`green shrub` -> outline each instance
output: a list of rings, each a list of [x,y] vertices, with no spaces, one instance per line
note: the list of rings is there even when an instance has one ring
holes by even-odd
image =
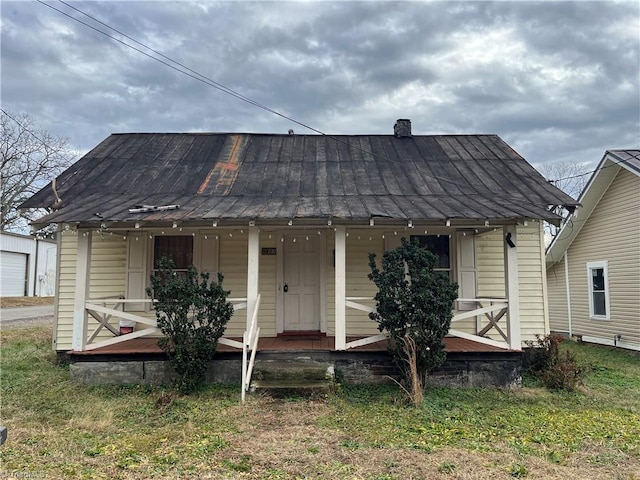
[[[217,281],[210,281],[208,273],[198,273],[194,266],[189,266],[186,272],[176,272],[173,261],[164,257],[158,261],[157,270],[151,277],[151,287],[147,289],[147,294],[156,300],[154,304],[158,326],[164,335],[157,343],[170,356],[172,365],[176,375],[176,386],[180,392],[188,394],[194,391],[203,383],[208,364],[215,354],[218,339],[224,334],[227,323],[233,314],[233,305],[227,301],[228,291],[223,290],[222,285],[223,276],[218,272]]]
[[[537,378],[549,389],[572,391],[581,385],[586,374],[585,368],[579,364],[571,352],[561,350],[560,346],[564,338],[558,335],[548,335],[544,337],[537,335],[535,342],[527,341],[528,348],[525,354],[525,369]]]
[[[409,242],[403,238],[401,246],[384,253],[382,260],[382,270],[377,267],[375,254],[369,253],[369,265],[372,272],[367,276],[378,286],[378,292],[375,297],[376,303],[376,311],[370,314],[370,318],[378,323],[378,330],[387,332],[390,337],[390,350],[402,370],[412,392],[419,393],[416,389],[421,389],[427,374],[444,362],[445,356],[443,339],[449,330],[453,313],[453,303],[457,297],[457,284],[449,282],[449,279],[434,272],[437,256],[423,248],[416,242]]]

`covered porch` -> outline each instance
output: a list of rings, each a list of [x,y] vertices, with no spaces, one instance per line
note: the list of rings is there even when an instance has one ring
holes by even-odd
[[[126,298],[124,294],[114,298],[90,298],[93,230],[78,230],[73,318],[72,352],[76,353],[103,348],[136,339],[161,335],[154,317],[130,311],[126,306],[147,304],[147,311],[153,310],[149,298]],[[455,304],[450,336],[495,348],[509,350],[521,350],[518,251],[516,247],[517,225],[502,225],[504,278],[504,297],[460,297]],[[386,339],[385,333],[361,334],[348,333],[349,324],[357,317],[361,320],[375,309],[372,296],[350,296],[353,290],[347,291],[347,239],[349,235],[346,225],[332,226],[333,242],[333,265],[332,292],[326,292],[326,288],[321,284],[323,302],[321,307],[325,316],[330,308],[333,321],[329,332],[324,319],[321,327],[310,329],[324,338],[324,347],[340,352],[377,344]],[[277,338],[286,333],[279,326],[276,335],[260,333],[261,317],[261,288],[260,255],[265,253],[260,241],[260,228],[251,223],[247,229],[246,274],[246,297],[233,297],[229,299],[234,305],[234,311],[246,310],[246,322],[243,336],[230,334],[220,339],[220,346],[251,352],[260,349],[259,341],[265,346],[268,338]],[[268,285],[276,290],[275,297],[281,299],[286,295],[287,286],[282,269],[278,268],[274,285]],[[135,322],[136,329],[123,335],[116,326],[119,321]],[[281,323],[282,312],[276,313],[276,323]],[[327,276],[328,272],[322,271],[319,276]]]

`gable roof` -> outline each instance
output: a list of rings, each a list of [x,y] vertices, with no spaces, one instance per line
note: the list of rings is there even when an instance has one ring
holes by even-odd
[[[378,218],[423,220],[528,218],[558,221],[559,217],[549,211],[549,205],[575,206],[577,202],[546,181],[539,173],[497,135],[440,135],[397,138],[392,135],[297,135],[213,133],[112,134],[57,178],[57,191],[63,206],[36,223],[86,223],[142,221],[208,221],[220,219],[259,219],[270,220],[300,218],[359,220]],[[50,207],[56,200],[51,186],[47,186],[23,204],[21,208]],[[180,209],[131,214],[128,209],[138,205],[160,205],[178,204]]]
[[[567,220],[547,249],[546,263],[547,269],[562,259],[566,251],[578,235],[605,193],[621,169],[625,169],[640,177],[640,150],[607,150],[585,187],[578,200],[581,205]]]

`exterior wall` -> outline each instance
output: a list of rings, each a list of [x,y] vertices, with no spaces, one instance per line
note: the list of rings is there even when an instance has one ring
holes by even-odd
[[[518,251],[519,294],[522,341],[534,341],[536,334],[543,335],[549,332],[546,299],[546,284],[543,248],[542,226],[540,222],[529,221],[528,226],[518,226],[515,242]],[[501,228],[477,237],[476,244],[478,297],[489,297],[504,298],[505,294],[504,267],[504,245]],[[495,334],[492,338],[499,339]]]
[[[621,169],[602,197],[577,237],[568,249],[572,322],[573,334],[602,339],[604,343],[613,344],[615,335],[621,335],[620,340],[631,348],[640,349],[640,178],[625,169]],[[606,261],[608,268],[608,282],[610,305],[610,320],[598,320],[590,318],[587,270],[587,262]]]
[[[519,257],[520,295],[523,340],[532,340],[536,334],[544,334],[546,322],[541,228],[539,223],[531,222],[528,227],[518,227],[517,241]],[[118,297],[127,293],[127,240],[118,234],[100,236],[94,232],[92,244],[90,299]],[[368,253],[373,251],[380,260],[387,243],[390,249],[391,242],[386,242],[380,229],[347,229],[347,297],[374,297],[377,287],[369,280]],[[201,244],[206,235],[219,237],[219,271],[224,274],[223,287],[231,292],[229,297],[246,298],[248,230],[217,229],[213,231],[197,231],[194,249]],[[77,242],[77,233],[67,230],[60,235],[60,259],[59,292],[57,304],[55,347],[58,351],[71,349]],[[478,296],[504,297],[503,239],[501,229],[476,237],[475,246]],[[259,323],[262,336],[276,336],[278,255],[264,255],[261,251],[259,270],[259,289],[261,296]],[[333,262],[334,234],[330,228],[321,232],[326,252],[325,265],[326,317],[327,335],[335,335],[334,311],[335,271]],[[379,334],[376,322],[370,320],[367,313],[347,308],[347,336]],[[246,309],[236,311],[227,327],[226,336],[232,337],[241,336],[246,327]],[[265,230],[260,232],[260,248],[274,248],[278,251],[282,250],[279,232]],[[475,333],[474,321],[454,325],[456,329]],[[153,318],[153,311],[134,313]],[[99,338],[110,338],[111,334],[105,330]],[[90,320],[89,333],[97,323]],[[358,301],[373,306],[373,301]],[[145,254],[151,259],[152,251]],[[457,250],[454,242],[452,252]]]
[[[94,233],[92,239],[91,272],[89,299],[117,298],[125,295],[126,271],[127,243],[121,235],[101,235]],[[54,339],[54,347],[58,350],[67,350],[71,349],[73,325],[73,317],[75,286],[76,258],[78,233],[70,231],[60,231],[59,277]],[[113,337],[108,331],[104,328],[97,338],[104,339]],[[92,332],[98,324],[90,318],[88,332]],[[119,320],[113,319],[110,323],[117,328]]]
[[[23,254],[27,256],[27,263],[26,290],[28,296],[53,296],[55,292],[57,246],[55,241],[51,240],[41,240],[34,237],[6,232],[0,232],[0,250],[4,252],[11,252]],[[17,279],[14,281],[23,282],[23,279]]]
[[[547,279],[549,304],[550,330],[554,332],[565,333],[569,333],[569,321],[568,316],[564,260],[561,260],[547,271]]]
[[[346,270],[346,297],[374,297],[377,292],[375,284],[367,278],[370,271],[368,264],[368,258],[369,252],[375,253],[378,261],[380,261],[384,251],[384,242],[380,230],[374,233],[364,230],[351,229],[346,232],[350,234],[346,239],[346,257],[347,261]],[[368,313],[347,307],[347,314],[346,335],[373,335],[379,333],[378,324],[369,318]],[[374,307],[374,301],[357,301],[360,303]],[[334,270],[332,265],[332,280],[334,279]]]

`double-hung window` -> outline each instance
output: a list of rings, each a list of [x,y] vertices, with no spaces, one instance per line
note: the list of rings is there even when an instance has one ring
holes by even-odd
[[[589,309],[590,317],[594,319],[604,319],[608,320],[610,317],[610,309],[608,285],[608,270],[606,261],[599,261],[597,262],[591,262],[587,263],[588,286],[589,302]]]
[[[443,276],[452,281],[451,268],[450,243],[450,239],[449,235],[412,235],[411,240],[417,239],[420,246],[431,252],[437,256],[437,260],[434,269],[437,275]]]
[[[154,236],[153,263],[153,271],[156,271],[159,260],[164,257],[171,259],[175,263],[175,272],[186,272],[187,268],[194,263],[194,237],[191,235],[181,235],[177,236]]]

